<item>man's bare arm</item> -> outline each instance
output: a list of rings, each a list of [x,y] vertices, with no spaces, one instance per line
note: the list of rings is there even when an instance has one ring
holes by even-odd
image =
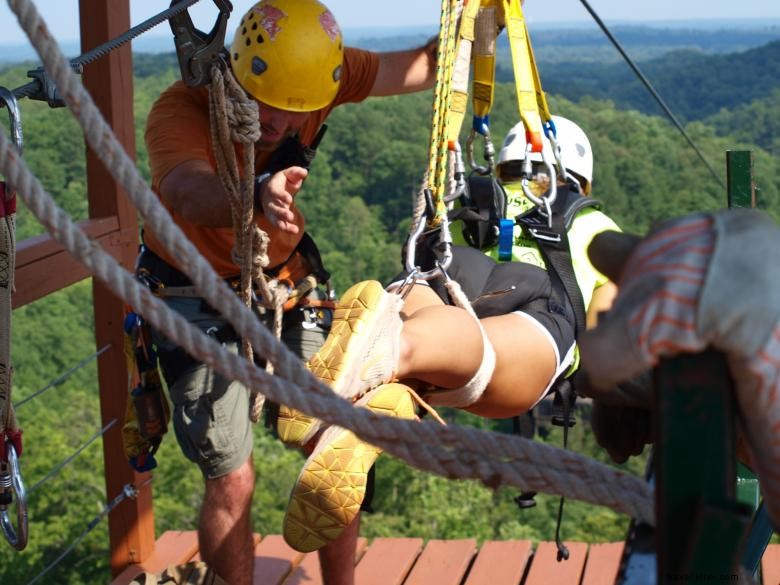
[[[209,227],[232,227],[232,221],[230,204],[221,182],[208,163],[201,160],[191,160],[177,166],[161,181],[160,190],[163,200],[172,207],[173,211],[191,223]],[[295,196],[300,189],[308,173],[302,167],[290,167],[274,174],[263,186],[263,190],[260,196],[260,209],[256,209],[256,213],[264,213],[267,219],[280,230],[291,233],[298,233],[298,228],[294,223],[294,216],[291,208]]]
[[[374,84],[369,95],[374,96],[387,96],[413,92],[432,88],[435,80],[436,55],[437,39],[433,39],[423,47],[404,51],[378,53],[379,57],[379,66]]]
[[[199,225],[211,227],[232,227],[230,203],[219,178],[208,163],[202,160],[192,160],[179,164],[165,176],[160,185],[160,193],[163,201],[171,207],[174,213],[179,215],[189,222]]]

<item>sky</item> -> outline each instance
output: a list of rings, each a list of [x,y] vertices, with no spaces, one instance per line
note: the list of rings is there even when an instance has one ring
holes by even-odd
[[[633,0],[589,0],[590,5],[606,21],[627,21],[632,22],[709,19],[780,19],[780,1],[776,0]],[[343,28],[438,26],[440,0],[325,0]],[[591,18],[578,0],[526,0],[524,9],[529,25],[540,24],[586,22]],[[36,0],[36,5],[56,39],[62,41],[78,40],[78,0]],[[0,45],[28,43],[7,2],[0,0]],[[137,24],[169,6],[169,2],[164,0],[130,0],[132,24]],[[202,0],[190,10],[194,23],[201,29],[210,30],[216,15],[216,6],[212,0]],[[233,20],[252,5],[252,0],[233,0]],[[160,25],[145,34],[159,36],[171,33],[165,25]],[[229,38],[233,27],[229,24]]]

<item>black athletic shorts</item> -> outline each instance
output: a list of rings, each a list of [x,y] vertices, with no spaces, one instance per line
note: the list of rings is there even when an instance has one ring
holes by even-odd
[[[564,294],[561,299],[554,295],[550,279],[546,270],[533,265],[520,262],[498,262],[476,249],[464,246],[453,246],[453,259],[447,270],[449,277],[459,283],[478,317],[482,318],[512,313],[531,318],[548,333],[557,350],[559,369],[572,359],[575,337],[575,318],[573,310]],[[437,277],[430,281],[416,281],[420,284],[428,284],[446,304],[452,304],[442,278]],[[401,284],[409,274],[405,271],[396,275],[388,289]],[[426,257],[420,263],[423,270],[430,269],[432,253],[423,251]]]

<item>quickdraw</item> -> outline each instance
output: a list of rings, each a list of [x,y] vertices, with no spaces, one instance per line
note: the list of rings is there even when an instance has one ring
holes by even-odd
[[[0,526],[6,539],[13,548],[20,551],[26,547],[28,535],[27,505],[23,479],[18,459],[22,453],[22,432],[18,426],[11,398],[12,389],[11,338],[11,318],[12,312],[11,297],[14,287],[15,255],[16,251],[15,230],[16,194],[11,185],[0,181]],[[21,156],[23,145],[21,118],[16,98],[10,90],[0,87],[0,103],[5,106],[9,113],[12,141]],[[17,528],[13,526],[8,511],[16,495]]]
[[[182,79],[186,85],[191,87],[206,85],[211,82],[211,69],[215,63],[224,62],[226,25],[233,7],[229,0],[213,0],[219,11],[214,25],[209,33],[205,33],[194,26],[187,9],[169,18],[174,38]],[[173,0],[171,7],[181,3],[187,0]]]

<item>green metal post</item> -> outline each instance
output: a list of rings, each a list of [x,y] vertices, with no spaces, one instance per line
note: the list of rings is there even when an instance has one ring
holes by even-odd
[[[765,508],[759,506],[759,487],[756,475],[740,463],[737,470],[737,499],[755,512],[751,528],[742,558],[742,566],[757,577],[760,569],[760,561],[773,533]],[[727,183],[729,208],[756,208],[756,189],[753,173],[752,151],[727,151]]]
[[[659,583],[668,580],[693,580],[700,575],[729,575],[735,572],[750,516],[736,500],[736,472],[734,406],[731,377],[723,355],[712,350],[701,354],[680,356],[663,360],[656,371],[656,488],[656,536]]]
[[[727,182],[728,204],[728,208],[756,208],[755,185],[753,178],[753,160],[751,151],[727,151]]]

